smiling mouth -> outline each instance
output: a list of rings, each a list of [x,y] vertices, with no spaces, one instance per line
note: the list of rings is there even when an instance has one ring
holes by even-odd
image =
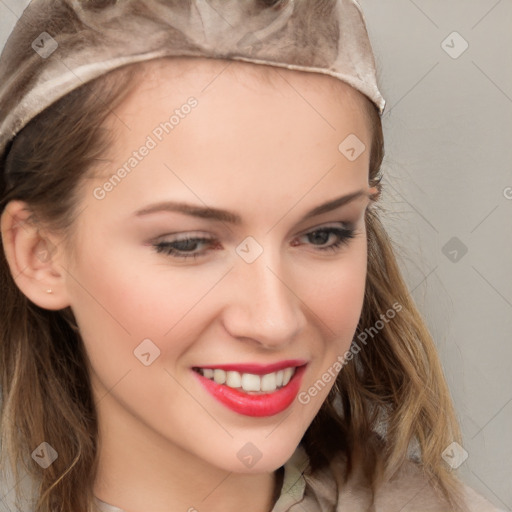
[[[208,379],[218,384],[226,386],[236,390],[250,394],[262,394],[274,392],[286,386],[289,382],[295,373],[297,367],[289,367],[273,372],[261,375],[257,375],[252,373],[244,373],[236,371],[227,371],[222,369],[212,368],[202,368],[194,367],[193,370]]]
[[[283,412],[292,405],[299,391],[308,362],[304,360],[287,360],[265,366],[257,363],[252,364],[225,364],[219,366],[206,364],[202,367],[191,367],[192,372],[198,380],[203,389],[224,406],[238,414],[250,417],[269,417]]]

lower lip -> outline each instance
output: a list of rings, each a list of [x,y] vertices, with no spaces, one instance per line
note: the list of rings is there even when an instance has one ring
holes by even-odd
[[[273,392],[261,394],[250,394],[242,392],[228,386],[216,383],[193,370],[191,370],[198,380],[210,394],[229,409],[242,415],[256,417],[263,417],[275,415],[287,409],[294,400],[298,393],[306,366],[297,367],[294,374],[287,385]]]

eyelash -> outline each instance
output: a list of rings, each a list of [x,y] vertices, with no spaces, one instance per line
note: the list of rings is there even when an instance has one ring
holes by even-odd
[[[163,241],[151,245],[157,253],[163,253],[174,257],[184,259],[191,258],[195,259],[205,255],[205,253],[188,253],[175,248],[172,244],[187,243],[193,242],[196,243],[215,242],[215,239],[200,237],[192,237],[171,241],[173,242]],[[334,243],[325,247],[318,247],[317,251],[324,252],[329,252],[336,253],[344,246],[348,245],[350,240],[355,237],[355,229],[350,227],[345,228],[327,227],[315,229],[300,236],[310,236],[319,233],[335,234],[339,239]]]

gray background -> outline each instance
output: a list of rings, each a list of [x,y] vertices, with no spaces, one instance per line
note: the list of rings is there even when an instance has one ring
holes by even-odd
[[[388,102],[383,119],[386,147],[384,170],[386,226],[397,244],[407,283],[436,340],[463,431],[465,448],[469,456],[458,472],[465,482],[504,510],[512,510],[512,134],[512,2],[508,0],[426,0],[361,0],[376,57],[382,92]],[[454,46],[452,52],[464,48],[454,37],[442,44],[455,30],[470,46],[457,58],[453,58],[443,50],[444,45]]]
[[[384,222],[395,242],[406,281],[436,340],[463,431],[465,449],[470,455],[457,471],[464,481],[503,510],[512,511],[512,159],[512,0],[361,0],[376,58],[382,92],[388,103],[383,118],[386,147],[384,167]],[[0,0],[0,49],[25,5],[28,0]]]

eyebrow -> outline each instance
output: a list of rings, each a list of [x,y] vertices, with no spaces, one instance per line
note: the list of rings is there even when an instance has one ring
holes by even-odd
[[[158,212],[177,212],[200,218],[230,223],[236,225],[240,225],[242,221],[241,215],[222,209],[207,207],[202,207],[182,202],[163,201],[141,208],[135,212],[135,216],[139,217]],[[314,208],[307,212],[301,220],[305,220],[333,210],[356,200],[362,197],[366,197],[370,198],[370,194],[365,190],[360,190],[349,194],[336,198]]]

